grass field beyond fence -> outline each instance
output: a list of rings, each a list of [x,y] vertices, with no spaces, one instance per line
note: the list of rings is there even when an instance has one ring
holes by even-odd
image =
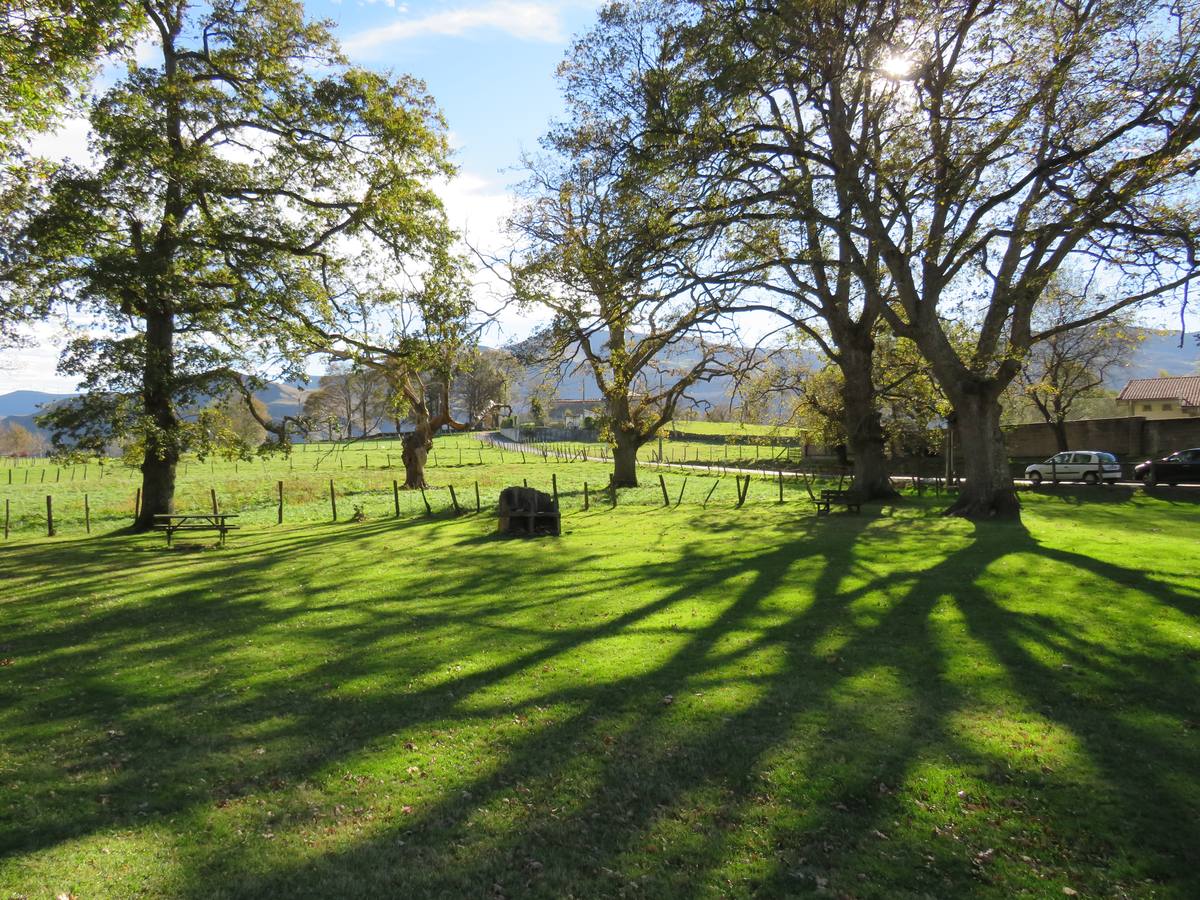
[[[529,541],[497,537],[492,512],[453,514],[448,501],[395,518],[388,471],[362,473],[365,521],[323,520],[329,462],[308,471],[316,495],[280,527],[252,481],[273,487],[277,470],[231,473],[247,524],[220,550],[208,539],[168,552],[161,535],[21,533],[0,549],[0,897],[156,898],[371,897],[1194,897],[1200,895],[1200,579],[1195,566],[1200,507],[1181,496],[1097,488],[1024,495],[1024,524],[973,524],[937,515],[944,500],[928,496],[818,518],[799,493],[778,504],[775,481],[754,480],[747,504],[736,509],[732,479],[671,476],[684,501],[666,509],[655,473],[638,490],[585,511],[575,487],[605,466],[451,456],[440,448],[433,482],[499,487],[523,476],[545,490],[554,473],[564,498],[563,536]],[[112,478],[113,497],[132,499],[133,480]],[[698,480],[724,499],[703,506]],[[350,484],[350,465],[334,470],[335,483]]]

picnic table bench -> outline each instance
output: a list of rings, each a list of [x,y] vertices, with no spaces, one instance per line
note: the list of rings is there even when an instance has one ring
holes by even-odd
[[[843,490],[825,489],[820,492],[820,499],[814,499],[818,515],[829,514],[834,503],[845,506],[848,511],[860,512],[861,508],[858,496],[853,490]]]
[[[192,514],[155,514],[153,529],[165,531],[168,549],[172,546],[173,534],[178,531],[197,531],[204,530],[220,532],[220,544],[224,547],[226,533],[240,526],[229,523],[228,519],[237,518],[237,514],[211,513],[194,513]]]

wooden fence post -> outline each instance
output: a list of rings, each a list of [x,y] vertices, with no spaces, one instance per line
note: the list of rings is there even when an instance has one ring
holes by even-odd
[[[337,516],[336,497],[333,478],[331,478],[329,482],[330,498],[331,504],[332,518],[335,523],[337,520]]]
[[[585,481],[583,486],[584,490],[584,511],[588,511],[590,506],[590,502],[589,491],[588,483]]]
[[[453,485],[448,485],[449,490],[456,515],[461,514],[461,509],[457,499]]]
[[[423,502],[426,509],[426,515],[432,515],[432,510],[425,493],[424,486],[420,486],[420,490]]]
[[[277,524],[283,524],[284,516],[284,482],[281,480],[277,482],[278,498]]]
[[[559,499],[557,485],[556,474],[552,472],[552,492],[553,500],[557,507]]]
[[[90,534],[90,507],[88,494],[84,493],[84,500],[85,524],[85,531]]]
[[[219,507],[215,488],[210,488],[210,494],[212,511],[213,515],[219,515]]]
[[[784,501],[784,477],[781,469],[778,473],[778,501],[781,505]]]
[[[683,482],[676,505],[676,509],[681,504],[684,494],[686,487],[688,477],[689,476],[685,475]]]
[[[703,503],[702,508],[706,508],[708,502],[714,492],[719,484],[721,479],[717,477],[714,482]]]
[[[55,537],[55,532],[53,519],[52,496],[48,495],[46,497],[47,521],[48,537]]]
[[[476,509],[477,513],[481,511],[481,502],[480,497],[479,484],[476,479],[474,486],[476,503]]]
[[[397,479],[393,479],[393,489],[394,501],[395,517],[399,518],[400,514],[398,483]]]
[[[664,507],[669,507],[670,505],[668,493],[665,484],[665,480],[663,475],[659,473],[659,479],[663,497],[664,499]]]

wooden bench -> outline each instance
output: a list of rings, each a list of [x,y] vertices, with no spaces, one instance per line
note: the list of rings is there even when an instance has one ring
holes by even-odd
[[[173,536],[177,531],[218,531],[220,535],[220,545],[224,546],[227,532],[240,526],[228,523],[228,519],[237,518],[236,514],[205,513],[201,514],[156,514],[153,529],[165,531],[168,549],[172,546]]]
[[[861,512],[859,497],[851,490],[838,490],[826,489],[821,491],[819,499],[814,499],[818,515],[829,514],[833,504],[843,505],[848,511]]]
[[[557,498],[534,489],[521,487],[509,487],[501,491],[498,509],[498,531],[508,534],[520,533],[530,536],[540,533],[557,536],[561,534],[561,516]]]

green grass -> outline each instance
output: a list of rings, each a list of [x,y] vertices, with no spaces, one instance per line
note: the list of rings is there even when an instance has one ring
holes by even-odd
[[[670,422],[669,429],[692,434],[709,435],[729,435],[743,439],[748,436],[771,436],[777,435],[796,437],[803,435],[803,429],[791,426],[760,425],[751,423],[696,421],[679,420]]]
[[[329,493],[332,480],[339,520],[347,520],[360,505],[368,518],[395,516],[397,499],[392,482],[405,480],[398,442],[369,442],[345,445],[312,445],[297,447],[290,457],[277,456],[249,462],[187,459],[179,466],[175,509],[177,513],[209,511],[215,490],[220,510],[237,514],[242,527],[277,523],[279,481],[284,482],[284,523],[331,521],[333,511]],[[612,467],[607,463],[571,461],[548,454],[499,449],[470,437],[438,437],[427,470],[428,490],[424,501],[418,492],[399,491],[400,519],[424,516],[426,499],[435,512],[453,510],[452,485],[461,508],[474,510],[477,484],[481,506],[494,507],[503,486],[526,483],[549,493],[556,482],[565,510],[584,509],[584,483],[588,483],[589,506],[607,484]],[[52,496],[56,535],[71,538],[87,534],[84,497],[90,514],[91,534],[109,533],[127,527],[132,520],[141,480],[140,471],[109,459],[103,465],[60,466],[46,460],[9,461],[0,471],[0,502],[9,501],[9,543],[47,538],[46,496]],[[711,473],[663,471],[671,502],[701,505],[720,470]],[[639,489],[621,492],[620,505],[662,506],[663,498],[656,472],[650,472]],[[715,503],[732,502],[736,495],[733,476],[725,476],[711,498]],[[778,499],[777,485],[767,476],[753,488],[752,497]],[[808,497],[802,481],[788,479],[784,497],[800,500]],[[698,447],[675,447],[666,458],[696,461]],[[600,459],[599,447],[589,448],[591,457]]]
[[[371,516],[364,523],[252,522],[223,549],[164,550],[161,536],[22,538],[0,554],[0,897],[351,897],[1064,896],[1195,897],[1200,890],[1194,852],[1200,844],[1200,580],[1195,566],[1200,507],[1171,497],[1098,489],[1027,495],[1024,526],[943,520],[932,497],[817,519],[797,495],[776,504],[772,484],[755,483],[750,502],[734,510],[731,478],[723,501],[661,509],[650,486],[584,513],[571,495],[561,539],[498,539],[491,515]],[[575,479],[590,466],[525,463],[524,471]],[[520,462],[476,468],[489,485],[522,470]]]

